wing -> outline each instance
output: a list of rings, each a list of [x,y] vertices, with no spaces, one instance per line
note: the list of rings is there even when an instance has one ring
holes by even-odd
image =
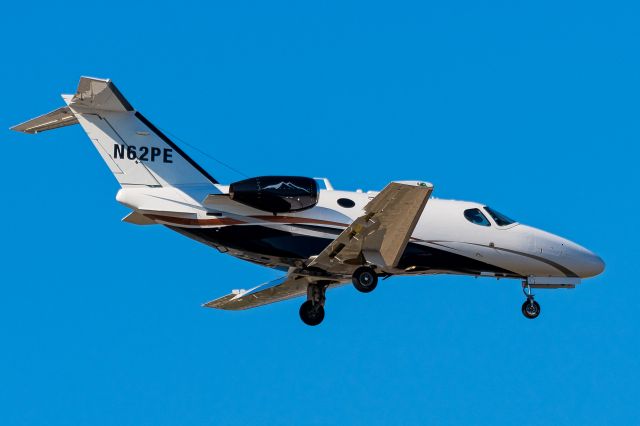
[[[392,182],[364,207],[365,214],[357,219],[348,227],[314,259],[307,266],[320,268],[332,274],[351,274],[356,267],[368,263],[373,264],[383,269],[393,269],[397,264],[408,243],[412,233],[433,190],[433,185],[423,182],[410,181],[412,182]]]
[[[261,306],[305,295],[309,284],[317,283],[327,285],[329,289],[337,287],[351,280],[349,276],[355,268],[367,262],[389,269],[396,266],[404,250],[433,189],[432,184],[413,182],[392,182],[365,206],[365,214],[357,219],[317,256],[308,265],[307,271],[318,268],[328,273],[326,277],[306,275],[302,270],[294,271],[290,274],[277,280],[265,283],[248,290],[235,290],[230,294],[204,304],[204,307],[228,310],[243,310]]]
[[[289,275],[273,281],[265,283],[248,290],[235,290],[230,294],[206,303],[202,306],[213,308],[228,310],[243,310],[257,307],[285,300],[304,295],[306,295],[308,284],[315,282],[324,281],[324,284],[328,284],[329,288],[338,286],[347,281],[329,280],[295,274]]]

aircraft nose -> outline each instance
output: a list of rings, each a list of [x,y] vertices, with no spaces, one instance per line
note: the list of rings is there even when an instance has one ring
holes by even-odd
[[[581,256],[581,264],[578,273],[583,278],[593,277],[598,275],[602,273],[605,268],[605,264],[602,258],[592,252],[589,251]]]
[[[602,273],[605,268],[605,263],[599,256],[584,247],[564,238],[558,236],[541,230],[536,230],[534,234],[534,244],[537,250],[536,254],[541,255],[551,261],[555,262],[566,269],[565,273],[572,273],[576,275],[580,278],[588,278],[596,276]]]
[[[568,249],[567,252],[569,262],[572,267],[571,269],[581,278],[588,278],[596,276],[602,273],[605,268],[605,264],[602,258],[587,249],[572,242],[567,242],[566,245]]]

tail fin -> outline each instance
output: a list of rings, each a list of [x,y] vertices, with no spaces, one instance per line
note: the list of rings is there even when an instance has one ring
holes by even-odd
[[[132,107],[110,80],[82,77],[75,95],[62,95],[67,106],[15,126],[11,129],[27,133],[36,133],[75,124],[80,124],[118,181],[123,186],[141,185],[152,186],[175,186],[210,185],[219,183],[196,163],[163,133]]]

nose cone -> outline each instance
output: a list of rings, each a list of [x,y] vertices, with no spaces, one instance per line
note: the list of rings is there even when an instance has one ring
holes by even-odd
[[[599,256],[585,248],[577,244],[567,240],[564,240],[563,246],[565,247],[564,258],[564,262],[579,278],[588,278],[596,276],[602,273],[605,268],[605,263]]]
[[[605,268],[605,263],[599,256],[587,249],[571,241],[553,234],[533,228],[529,228],[525,230],[534,236],[535,255],[543,257],[549,262],[555,263],[555,267],[568,276],[577,276],[580,278],[588,278],[596,276],[602,273]]]
[[[587,251],[587,254],[581,254],[579,263],[579,267],[577,271],[576,271],[581,278],[587,278],[596,276],[602,273],[605,268],[605,264],[603,260],[593,252]]]

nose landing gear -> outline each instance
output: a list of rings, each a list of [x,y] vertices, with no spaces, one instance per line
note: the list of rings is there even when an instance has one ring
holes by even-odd
[[[523,282],[523,292],[527,299],[523,304],[521,309],[524,316],[529,319],[534,319],[538,317],[541,309],[539,304],[534,299],[534,295],[528,282]]]
[[[525,301],[522,306],[522,312],[525,317],[529,319],[535,319],[540,313],[540,305],[535,300],[531,299],[526,301]]]

